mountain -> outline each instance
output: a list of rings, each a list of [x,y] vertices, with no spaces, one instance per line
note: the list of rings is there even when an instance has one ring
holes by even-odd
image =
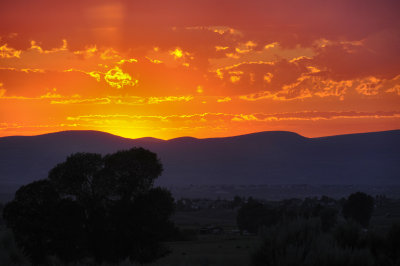
[[[76,152],[94,152],[104,154],[140,146],[155,152],[159,155],[164,166],[164,174],[157,180],[158,184],[172,186],[176,185],[257,184],[326,184],[335,185],[339,184],[382,185],[400,184],[400,130],[345,135],[317,138],[306,138],[295,133],[278,131],[264,132],[232,137],[201,139],[187,137],[165,140],[150,138],[128,139],[97,131],[67,131],[36,136],[17,136],[0,138],[0,193],[13,191],[19,186],[47,176],[48,171],[58,163],[63,162],[69,154]]]

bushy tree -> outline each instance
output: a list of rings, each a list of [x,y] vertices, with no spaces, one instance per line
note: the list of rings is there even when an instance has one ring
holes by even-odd
[[[393,223],[387,235],[387,252],[389,253],[389,257],[391,257],[396,264],[397,262],[399,266],[400,264],[400,223]]]
[[[328,231],[336,225],[337,221],[337,215],[338,211],[334,208],[328,207],[324,207],[320,210],[319,215],[321,222],[321,228],[324,232]]]
[[[232,207],[234,208],[239,207],[243,204],[243,200],[240,196],[236,195],[235,195],[232,202]]]
[[[269,208],[265,205],[251,198],[250,198],[247,203],[243,204],[241,208],[238,210],[237,219],[237,224],[240,230],[243,231],[245,230],[251,233],[257,233],[260,227],[273,225],[276,224],[279,218],[276,210],[272,208]]]
[[[17,243],[26,253],[34,264],[45,264],[47,255],[55,255],[66,262],[77,261],[85,257],[91,257],[97,262],[117,263],[127,258],[134,262],[145,263],[150,262],[166,254],[167,250],[161,243],[174,228],[169,219],[173,211],[173,199],[168,190],[153,187],[154,180],[162,173],[163,168],[156,154],[142,148],[134,148],[129,150],[117,152],[103,157],[99,154],[85,153],[77,153],[68,157],[66,161],[58,165],[51,170],[47,179],[34,182],[20,188],[16,193],[14,200],[5,206],[4,217],[8,227],[13,230]]]
[[[372,197],[362,192],[358,192],[351,194],[348,198],[344,203],[342,211],[344,217],[348,220],[353,220],[366,228],[369,224],[370,218],[371,218],[374,206],[374,201]]]

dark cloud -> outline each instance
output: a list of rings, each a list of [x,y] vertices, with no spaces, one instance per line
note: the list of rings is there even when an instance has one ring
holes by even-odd
[[[222,89],[227,93],[239,95],[249,93],[255,93],[265,91],[275,93],[281,90],[283,86],[295,83],[302,74],[308,72],[307,68],[301,61],[297,62],[289,62],[286,60],[281,60],[275,63],[263,62],[245,62],[232,67],[224,68],[219,69],[215,77],[215,82],[221,84]]]
[[[295,98],[307,95],[343,95],[347,90],[341,82],[373,76],[380,79],[391,79],[400,74],[400,21],[398,17],[400,2],[396,0],[367,1],[345,0],[322,0],[288,1],[264,0],[242,1],[236,0],[210,1],[165,0],[133,1],[124,0],[118,1],[95,0],[85,1],[57,1],[51,0],[29,1],[3,0],[0,11],[0,43],[7,43],[10,48],[25,49],[31,47],[30,40],[35,40],[46,50],[60,46],[62,39],[66,39],[70,51],[82,50],[92,45],[99,47],[112,47],[119,52],[140,59],[138,63],[121,65],[122,70],[139,81],[136,87],[119,91],[129,95],[149,96],[154,95],[160,96],[196,94],[198,86],[202,87],[203,95],[224,96],[251,94],[265,96],[266,92],[285,98]],[[80,94],[98,93],[105,94],[113,92],[103,78],[104,73],[100,73],[100,82],[84,72],[74,72],[18,73],[1,71],[0,76],[8,93],[23,91],[34,94],[51,87]],[[211,58],[220,58],[233,51],[240,44],[250,40],[258,45],[253,48],[259,51],[267,44],[278,42],[283,48],[312,47],[315,51],[315,57],[291,61],[277,58],[272,64],[259,62],[247,62],[219,69],[222,79],[214,72],[208,72]],[[160,52],[166,52],[177,47],[188,52],[192,58],[187,60],[188,68],[182,65],[171,67],[165,64],[156,65],[144,58],[154,46],[160,47]],[[213,30],[216,25],[236,30],[237,34],[228,31],[221,33]],[[226,51],[216,51],[215,46],[228,47]],[[308,67],[319,68],[312,73]],[[317,45],[322,41],[326,41],[325,46]]]
[[[54,47],[63,37],[71,41],[71,46],[79,50],[89,44],[120,46],[126,49],[154,44],[162,45],[171,43],[171,27],[214,26],[218,25],[232,27],[242,31],[247,38],[256,40],[263,44],[277,41],[284,45],[291,46],[299,44],[310,45],[316,40],[322,38],[337,40],[341,39],[358,40],[386,29],[399,29],[398,10],[400,10],[400,2],[396,0],[384,0],[380,1],[370,0],[363,1],[349,0],[327,0],[285,1],[265,0],[242,1],[236,0],[224,1],[185,1],[181,0],[165,1],[107,1],[103,0],[93,1],[56,1],[50,0],[30,1],[3,0],[0,15],[0,34],[4,39],[12,33],[19,33],[17,37],[9,41],[15,46],[21,47],[24,40],[34,39],[43,43],[44,47]],[[119,38],[107,38],[101,34],[95,34],[96,31],[107,31],[114,27],[118,30]],[[181,38],[192,37],[184,31]]]
[[[392,78],[399,74],[400,66],[400,32],[390,30],[377,33],[369,36],[360,42],[354,43],[348,42],[336,43],[328,45],[323,48],[318,49],[318,53],[312,61],[316,65],[330,72],[331,77],[338,80],[359,78],[369,76],[375,76],[381,78]]]

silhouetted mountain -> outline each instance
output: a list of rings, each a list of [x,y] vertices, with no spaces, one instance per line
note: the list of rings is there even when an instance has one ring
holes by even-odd
[[[400,184],[400,130],[389,131],[315,138],[306,138],[292,132],[263,132],[233,137],[201,139],[188,137],[178,138],[166,141],[152,138],[128,139],[97,131],[68,131],[43,135],[24,137],[20,136],[0,138],[0,187],[3,192],[13,190],[18,186],[47,176],[48,171],[58,163],[63,162],[70,153],[85,152],[108,153],[137,146],[141,146],[157,153],[161,159],[165,169],[157,184],[164,185],[184,185],[193,184],[197,185],[230,184],[364,184],[375,185]]]

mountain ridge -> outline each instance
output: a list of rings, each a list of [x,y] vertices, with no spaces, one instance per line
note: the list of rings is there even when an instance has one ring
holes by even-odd
[[[58,163],[64,161],[67,156],[76,152],[94,152],[104,154],[139,146],[157,152],[166,170],[156,183],[164,186],[179,185],[248,184],[386,184],[400,184],[400,130],[384,131],[309,138],[293,132],[281,131],[267,131],[222,138],[207,138],[203,139],[188,137],[184,137],[165,140],[154,138],[146,138],[130,139],[98,131],[65,131],[34,136],[12,136],[0,138],[0,188],[16,187],[47,176],[48,171]]]
[[[169,139],[161,139],[152,137],[129,138],[102,131],[92,130],[69,130],[54,132],[47,133],[35,135],[18,135],[6,136],[0,137],[0,139],[16,138],[35,137],[57,135],[62,135],[85,134],[91,134],[106,135],[116,137],[123,139],[132,140],[138,140],[147,139],[161,141],[168,141],[185,138],[192,139],[204,140],[213,139],[219,139],[234,138],[238,137],[247,136],[267,134],[290,134],[299,136],[304,138],[311,139],[318,139],[334,137],[343,136],[357,135],[374,134],[399,133],[400,129],[395,129],[391,130],[378,131],[366,132],[352,133],[333,135],[314,137],[307,137],[295,132],[289,131],[262,131],[244,134],[222,137],[218,137],[200,138],[189,136],[185,136],[177,137]]]

